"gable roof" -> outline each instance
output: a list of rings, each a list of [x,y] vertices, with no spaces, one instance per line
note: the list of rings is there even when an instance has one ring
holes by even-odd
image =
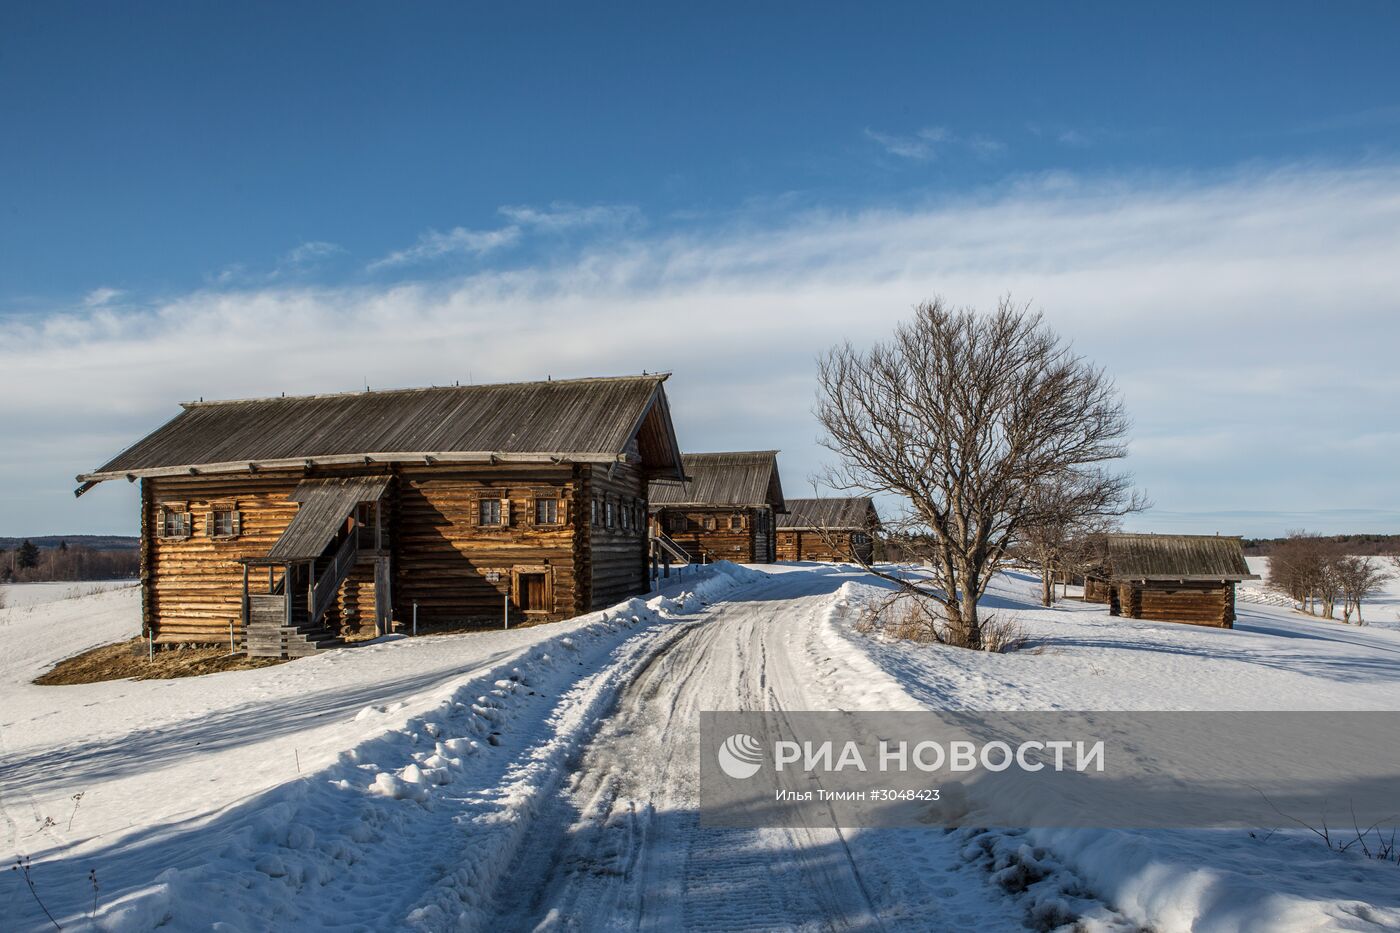
[[[781,530],[852,530],[869,531],[879,526],[879,518],[872,499],[868,497],[837,497],[833,498],[808,498],[787,500],[788,513],[778,516],[777,528]]]
[[[1135,534],[1116,533],[1107,535],[1109,560],[1114,581],[1239,581],[1258,578],[1249,571],[1243,553],[1240,538],[1231,536]]]
[[[615,462],[625,457],[635,437],[646,475],[681,477],[679,452],[662,383],[668,374],[640,376],[444,387],[226,401],[185,403],[182,413],[98,469],[77,479],[87,484],[115,478],[317,465],[435,460],[465,462]]]
[[[785,508],[776,460],[777,451],[752,451],[748,452],[684,453],[682,459],[686,482],[653,482],[648,491],[651,506],[683,506],[737,507],[770,506],[781,513]]]

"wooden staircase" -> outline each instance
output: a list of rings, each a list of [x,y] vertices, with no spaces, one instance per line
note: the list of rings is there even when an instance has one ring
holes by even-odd
[[[249,614],[245,637],[246,654],[250,657],[305,657],[343,644],[337,633],[325,624],[324,617],[317,625],[311,623],[306,612],[294,609],[289,625],[286,612],[285,597],[281,594],[262,594],[249,596]]]
[[[309,588],[293,587],[289,590],[285,576],[272,593],[248,595],[244,648],[249,657],[303,657],[344,645],[343,641],[327,622],[328,612],[335,600],[341,586],[352,570],[358,557],[358,536],[352,532],[346,536],[333,553],[324,555],[311,565]]]

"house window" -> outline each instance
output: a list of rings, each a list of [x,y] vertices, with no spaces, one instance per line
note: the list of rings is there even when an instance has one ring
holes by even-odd
[[[711,531],[716,530],[716,520],[712,517],[706,517],[703,521],[703,526],[705,530]]]
[[[743,520],[741,516],[736,514],[736,515],[731,516],[730,523],[730,529],[735,531],[742,530],[743,526]]]
[[[623,531],[630,531],[631,522],[630,509],[626,503],[619,503],[618,507],[619,511],[619,520],[620,526]]]
[[[498,498],[478,500],[478,514],[479,524],[483,526],[503,526],[503,500]]]
[[[591,525],[596,526],[599,524],[600,516],[599,503],[597,499],[593,498],[590,502],[590,521]]]
[[[230,538],[239,535],[239,517],[237,511],[230,509],[216,509],[210,514],[209,536],[219,538]]]
[[[559,501],[554,498],[540,498],[535,500],[535,523],[542,525],[554,525],[559,523]]]
[[[191,515],[187,510],[167,507],[162,509],[158,530],[161,538],[189,538],[191,533]]]
[[[688,519],[684,514],[676,513],[671,513],[668,520],[670,531],[676,533],[685,532],[688,527]]]
[[[615,527],[616,521],[616,503],[610,499],[605,503],[605,524],[607,528],[611,528]]]

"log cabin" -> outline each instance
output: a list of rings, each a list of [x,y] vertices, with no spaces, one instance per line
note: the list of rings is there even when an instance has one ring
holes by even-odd
[[[874,537],[879,528],[879,518],[872,499],[868,497],[843,497],[845,498],[787,499],[788,513],[778,516],[777,533],[777,558],[784,561],[800,561],[869,562],[873,559]]]
[[[776,519],[785,509],[775,450],[746,452],[688,453],[681,456],[686,480],[680,483],[666,481],[652,482],[650,493],[651,523],[655,532],[668,537],[695,562],[723,560],[745,563],[770,563],[776,560],[775,537]]]
[[[648,483],[684,474],[661,375],[654,375],[188,403],[173,419],[94,472],[79,476],[79,495],[101,481],[123,479],[141,483],[141,568],[143,629],[157,645],[242,641],[250,655],[310,654],[351,633],[384,633],[396,626],[490,626],[559,620],[617,602],[648,590]]]
[[[1249,572],[1239,537],[1195,535],[1111,534],[1106,537],[1111,573],[1107,589],[1111,614],[1136,619],[1167,621],[1232,629],[1235,619],[1235,583],[1259,577]]]

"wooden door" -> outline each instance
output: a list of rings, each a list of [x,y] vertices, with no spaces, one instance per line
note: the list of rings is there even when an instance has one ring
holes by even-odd
[[[519,603],[522,610],[527,611],[549,611],[550,607],[547,604],[547,584],[545,575],[541,573],[529,573],[519,575]]]

